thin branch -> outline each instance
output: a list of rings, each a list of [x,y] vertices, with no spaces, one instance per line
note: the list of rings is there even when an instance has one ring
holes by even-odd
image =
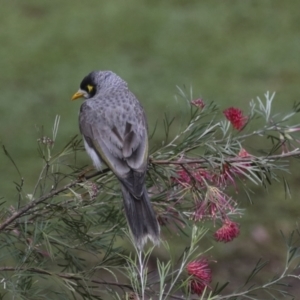
[[[39,274],[47,275],[52,276],[52,275],[57,276],[61,278],[72,280],[84,280],[84,278],[83,278],[78,275],[67,273],[52,273],[49,271],[37,268],[29,268],[9,267],[0,267],[0,272],[11,271],[18,271],[16,272],[22,271],[26,271],[33,272]],[[108,285],[121,287],[123,288],[127,288],[131,290],[133,290],[131,286],[130,285],[116,282],[107,281],[103,281],[92,279],[88,280],[93,283],[104,285],[104,284]]]
[[[18,218],[25,214],[25,213],[39,204],[61,193],[70,188],[75,186],[79,183],[84,182],[84,181],[95,177],[108,171],[106,169],[102,171],[98,171],[88,176],[82,177],[80,177],[66,185],[62,187],[52,191],[47,194],[40,197],[30,202],[17,211],[15,212],[2,223],[0,225],[0,231],[4,230],[5,228]]]
[[[83,182],[83,181],[97,176],[108,170],[108,169],[96,172],[88,176],[79,178],[62,187],[52,191],[49,193],[40,197],[37,199],[32,201],[17,211],[15,212],[2,223],[0,225],[0,231],[4,230],[6,227],[18,218],[25,214],[28,211],[39,204],[61,193],[70,188],[75,186],[79,183]],[[293,151],[276,155],[272,155],[265,157],[248,157],[244,158],[238,157],[231,157],[226,159],[227,162],[250,162],[256,159],[260,159],[276,160],[280,159],[285,158],[300,156],[300,150]],[[203,163],[207,162],[207,159],[191,159],[169,160],[156,160],[150,158],[150,163],[158,165],[173,164],[178,165],[198,163]]]
[[[259,157],[252,156],[244,158],[240,157],[234,157],[226,158],[226,162],[250,162],[256,159],[257,160],[261,159],[276,160],[280,159],[285,158],[300,156],[300,150],[296,150],[298,151],[293,151],[276,155],[263,156]],[[149,160],[151,164],[161,165],[172,164],[181,165],[186,164],[203,163],[207,162],[207,159],[189,159],[169,160],[157,160],[150,158]],[[214,159],[217,160],[217,158]]]

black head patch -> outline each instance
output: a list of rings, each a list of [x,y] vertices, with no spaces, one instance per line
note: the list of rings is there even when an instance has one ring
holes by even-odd
[[[90,95],[88,96],[93,97],[96,93],[97,86],[94,80],[93,72],[89,74],[82,80],[82,81],[80,85],[80,89],[85,91]]]

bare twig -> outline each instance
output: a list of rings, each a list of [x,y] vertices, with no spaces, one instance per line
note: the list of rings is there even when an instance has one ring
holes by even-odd
[[[47,194],[40,197],[32,201],[15,212],[2,223],[0,225],[0,231],[4,230],[6,227],[18,218],[25,214],[28,211],[39,204],[69,189],[69,188],[73,187],[87,179],[95,177],[108,170],[107,169],[103,171],[96,172],[88,176],[81,178],[81,177],[77,179],[62,187],[52,191]],[[300,156],[300,150],[291,151],[291,152],[274,155],[270,155],[265,157],[255,157],[253,156],[244,158],[238,157],[230,157],[225,160],[228,162],[249,162],[261,159],[266,159],[270,161],[285,158]],[[168,160],[156,160],[150,158],[150,163],[158,165],[164,165],[169,164],[178,165],[200,163],[204,163],[208,160],[204,158],[200,159],[196,158],[197,159],[190,159]]]
[[[298,151],[293,151],[276,155],[272,155],[259,157],[252,156],[243,158],[241,157],[231,157],[221,160],[228,162],[250,162],[254,160],[257,160],[262,159],[271,161],[272,160],[276,160],[284,158],[295,157],[300,156],[300,150],[296,150]],[[202,158],[202,159],[197,158],[193,159],[189,159],[169,160],[159,160],[151,159],[150,157],[150,163],[158,165],[165,165],[169,164],[180,165],[186,164],[203,163],[207,162],[207,159]],[[217,158],[214,159],[217,160]]]
[[[2,223],[0,225],[0,231],[4,230],[5,228],[18,218],[25,214],[25,213],[39,204],[61,193],[70,188],[75,186],[79,183],[89,179],[97,176],[108,170],[102,170],[104,171],[99,171],[85,177],[81,177],[77,179],[62,187],[52,191],[30,202],[17,211],[15,212]]]
[[[86,279],[74,274],[68,273],[54,273],[38,268],[29,268],[9,267],[0,267],[0,272],[11,271],[18,271],[16,272],[22,271],[26,271],[34,273],[52,276],[52,275],[57,276],[64,279],[75,280],[77,281],[82,280],[86,280]],[[93,283],[104,285],[119,286],[117,287],[123,288],[127,288],[131,290],[133,289],[130,285],[121,283],[108,281],[104,281],[92,279],[88,280]]]

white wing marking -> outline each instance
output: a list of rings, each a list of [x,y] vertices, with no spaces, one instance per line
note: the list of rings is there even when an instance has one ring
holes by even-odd
[[[101,161],[99,157],[95,151],[94,150],[94,149],[89,146],[84,137],[83,136],[84,144],[85,148],[88,154],[92,160],[94,165],[97,170],[101,170]]]

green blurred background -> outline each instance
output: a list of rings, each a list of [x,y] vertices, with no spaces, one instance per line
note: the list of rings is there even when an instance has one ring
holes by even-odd
[[[0,89],[1,93],[0,110],[0,139],[16,162],[25,180],[25,191],[31,193],[43,163],[38,158],[36,139],[42,135],[36,128],[44,125],[46,135],[50,135],[55,116],[59,113],[61,120],[57,143],[57,149],[78,132],[77,116],[80,102],[71,103],[70,98],[77,89],[82,78],[93,69],[110,69],[124,78],[145,107],[151,131],[158,120],[158,128],[152,143],[159,143],[163,137],[162,122],[164,111],[181,119],[182,106],[173,98],[177,91],[175,85],[193,87],[195,98],[201,97],[206,101],[214,101],[222,107],[235,106],[242,107],[247,114],[249,100],[261,96],[268,90],[277,92],[273,111],[288,111],[294,102],[299,100],[300,62],[300,1],[269,0],[243,1],[150,0],[104,1],[95,0],[83,1],[42,1],[38,0],[12,1],[2,1],[0,12]],[[231,281],[233,287],[242,282],[258,258],[271,259],[271,263],[264,274],[279,271],[285,250],[279,230],[287,234],[296,227],[300,209],[298,198],[298,164],[293,167],[293,176],[289,176],[293,198],[285,199],[283,185],[276,183],[269,187],[268,192],[262,189],[255,188],[254,205],[250,205],[242,193],[236,195],[247,214],[241,219],[241,237],[233,242],[225,245],[214,244],[215,248],[209,255],[219,263],[213,265],[215,280]],[[0,153],[0,193],[9,203],[17,197],[13,181],[18,181],[18,175],[5,155]],[[88,157],[84,156],[81,163],[88,164]]]

